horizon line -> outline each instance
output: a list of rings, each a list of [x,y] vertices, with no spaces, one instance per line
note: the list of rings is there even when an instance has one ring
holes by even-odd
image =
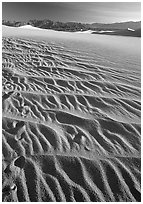
[[[56,21],[49,19],[31,19],[27,21],[22,21],[12,20],[8,20],[2,19],[2,21],[8,21],[13,22],[11,21],[20,22],[24,22],[22,23],[26,22],[24,23],[34,20],[38,20],[36,21],[40,20],[39,21],[49,20],[54,22],[69,23],[75,23],[88,24],[92,24],[96,23],[101,24],[109,24],[120,23],[135,22],[141,22],[141,20],[133,21],[135,20],[124,21],[116,22],[118,21],[114,22],[104,23],[105,22],[98,23],[100,22],[94,22],[90,23],[84,22],[70,21],[65,22],[61,21]]]

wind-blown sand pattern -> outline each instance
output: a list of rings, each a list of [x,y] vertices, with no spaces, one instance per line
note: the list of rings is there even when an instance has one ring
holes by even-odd
[[[37,202],[46,201],[69,201],[73,202],[78,201],[140,201],[140,162],[141,158],[140,153],[140,137],[141,133],[140,116],[141,108],[140,71],[136,70],[118,69],[106,67],[101,64],[96,66],[89,62],[90,57],[54,44],[49,44],[43,41],[30,40],[7,37],[3,39],[3,62],[2,66],[3,88],[2,104],[3,110],[3,201],[33,201]]]

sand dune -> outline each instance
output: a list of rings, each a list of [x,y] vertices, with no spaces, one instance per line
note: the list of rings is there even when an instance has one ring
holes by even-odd
[[[42,29],[29,25],[24,25],[17,28],[28,29],[35,29],[33,30],[37,29],[35,30],[40,30]]]
[[[3,111],[3,146],[3,201],[33,201],[37,202],[46,201],[69,201],[73,202],[90,201],[108,201],[115,202],[120,201],[127,202],[140,201],[141,197],[140,182],[140,146],[141,124],[140,125],[141,100],[140,75],[138,70],[133,71],[113,68],[109,69],[101,65],[95,66],[85,61],[87,60],[76,52],[68,50],[62,46],[31,40],[3,37],[3,60],[2,69],[3,91],[2,99]]]
[[[76,31],[76,33],[89,34],[90,34],[94,31],[90,30],[85,30],[87,31]]]

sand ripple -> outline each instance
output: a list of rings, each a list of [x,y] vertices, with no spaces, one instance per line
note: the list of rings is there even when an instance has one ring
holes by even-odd
[[[3,91],[2,101],[3,107],[3,184],[3,201],[69,201],[73,202],[78,201],[140,201],[140,144],[141,126],[140,122],[141,114],[141,100],[140,75],[137,71],[121,70],[110,67],[106,67],[89,61],[76,52],[68,50],[55,44],[51,45],[45,43],[28,40],[7,38],[3,38],[3,58],[2,69]]]

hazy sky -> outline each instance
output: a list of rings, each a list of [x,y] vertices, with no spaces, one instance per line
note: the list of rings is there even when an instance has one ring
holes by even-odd
[[[55,21],[61,21],[66,22],[70,21],[90,23],[96,22],[105,23],[117,22],[128,21],[136,21],[141,20],[141,3],[137,2],[41,2],[43,3],[37,2],[3,2],[2,5],[2,18],[6,20],[26,21],[32,19],[49,19]]]

